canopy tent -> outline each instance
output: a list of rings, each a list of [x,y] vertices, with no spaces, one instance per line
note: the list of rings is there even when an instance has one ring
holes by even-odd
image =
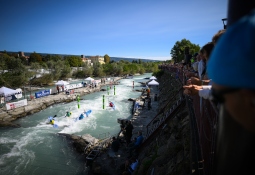
[[[66,81],[60,80],[56,83],[54,84],[56,85],[60,85],[60,86],[64,85],[64,86],[68,84],[70,84]]]
[[[158,79],[154,76],[150,77],[151,81],[152,80]]]
[[[88,76],[85,80],[88,84],[93,84],[91,83],[95,80],[93,78],[89,77]]]
[[[87,77],[85,80],[89,81],[93,81],[94,79],[90,77]]]
[[[159,83],[157,81],[153,80],[149,82],[148,85],[159,85]]]
[[[4,96],[5,97],[16,94],[17,93],[19,92],[16,90],[11,89],[3,86],[3,87],[0,88],[0,95]]]

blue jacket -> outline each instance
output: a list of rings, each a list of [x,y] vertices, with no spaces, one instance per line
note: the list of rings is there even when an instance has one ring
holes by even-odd
[[[135,143],[136,146],[142,145],[141,144],[143,141],[143,136],[141,134],[137,139]]]

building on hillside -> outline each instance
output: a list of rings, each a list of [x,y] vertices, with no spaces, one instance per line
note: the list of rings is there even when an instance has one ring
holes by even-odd
[[[105,64],[104,57],[99,57],[99,63],[101,64]]]
[[[93,64],[90,59],[86,58],[80,58],[82,59],[82,63],[83,62],[90,66],[93,66]]]
[[[25,57],[25,56],[24,52],[20,51],[18,53],[19,57]]]
[[[96,55],[98,56],[92,56],[87,59],[90,59],[92,63],[96,63],[99,62],[101,64],[105,64],[104,59],[105,58],[100,56]]]
[[[25,58],[27,62],[28,62],[28,61],[30,57],[25,55],[24,52],[20,51],[18,53],[18,57],[21,58],[21,57]]]

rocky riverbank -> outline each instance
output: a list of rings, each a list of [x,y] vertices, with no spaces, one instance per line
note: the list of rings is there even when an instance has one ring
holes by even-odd
[[[106,81],[105,84],[98,84],[100,85],[94,88],[86,87],[85,87],[74,89],[74,93],[69,95],[65,94],[65,92],[62,92],[58,94],[46,96],[41,98],[36,98],[28,101],[28,102],[27,106],[24,106],[10,110],[6,110],[5,107],[0,108],[0,127],[18,127],[18,125],[13,124],[12,121],[16,120],[19,118],[27,116],[38,112],[46,108],[55,104],[62,103],[68,103],[76,100],[77,95],[81,96],[87,94],[100,91],[102,90],[101,87],[110,84],[116,84],[117,86],[118,82],[116,82],[122,78],[120,77],[115,77],[114,82],[112,82]]]

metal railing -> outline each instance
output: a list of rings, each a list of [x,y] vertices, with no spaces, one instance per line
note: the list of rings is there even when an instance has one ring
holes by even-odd
[[[100,154],[102,149],[104,148],[102,147],[107,147],[109,144],[111,140],[111,137],[109,132],[105,133],[103,133],[98,135],[98,137],[99,141],[95,144],[89,143],[84,149],[84,153],[86,153],[86,152],[89,147],[93,147],[93,148],[86,157],[87,160],[93,160]]]
[[[196,174],[200,174],[211,175],[213,171],[214,167],[214,161],[216,149],[217,125],[218,127],[218,109],[216,105],[211,101],[203,99],[198,96],[186,96],[186,102],[189,108],[190,119],[192,132],[193,147],[197,147],[192,149],[191,149],[193,153],[190,154],[196,156],[193,156],[193,160],[196,165],[195,170],[197,171]],[[168,65],[163,65],[158,67],[163,70],[168,71],[176,75],[176,77],[183,83],[181,84],[186,84],[186,78],[184,74],[182,69]]]

